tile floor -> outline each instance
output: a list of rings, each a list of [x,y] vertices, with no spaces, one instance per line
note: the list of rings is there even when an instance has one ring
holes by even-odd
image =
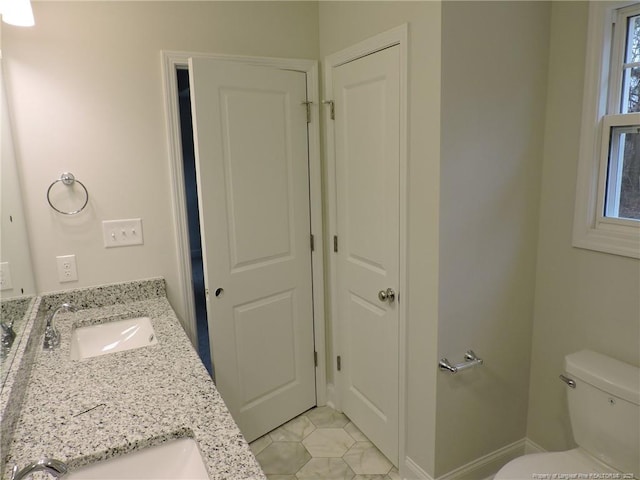
[[[251,448],[269,480],[400,480],[398,471],[344,414],[338,412],[329,407],[318,407],[308,411],[251,443]]]

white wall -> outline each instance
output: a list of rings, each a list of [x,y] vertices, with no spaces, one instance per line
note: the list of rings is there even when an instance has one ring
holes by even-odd
[[[462,361],[466,350],[471,349],[486,362],[484,366],[454,375],[439,373],[437,385],[436,477],[525,437],[526,433],[528,380],[535,279],[536,248],[546,89],[549,21],[549,4],[545,2],[474,2],[447,2],[443,3],[440,210],[440,268],[438,346],[439,355],[455,362]]]
[[[1,209],[0,232],[0,261],[8,263],[11,282],[11,288],[4,284],[5,289],[0,292],[2,299],[36,294],[36,288],[32,273],[32,267],[29,244],[26,227],[26,220],[23,207],[13,141],[13,135],[3,79],[0,77],[0,128],[1,132],[0,143],[0,205]]]
[[[551,2],[551,54],[548,58],[549,4],[541,2],[105,2],[34,2],[35,28],[23,29],[4,25],[1,32],[7,90],[15,123],[15,141],[38,289],[42,292],[158,276],[167,278],[170,300],[181,318],[185,309],[177,285],[177,256],[172,212],[160,61],[161,49],[318,59],[405,22],[409,24],[409,271],[407,352],[407,456],[431,476],[439,475],[526,435],[547,449],[563,449],[572,445],[562,383],[557,381],[565,354],[588,347],[637,365],[640,361],[640,266],[636,260],[571,248],[571,235],[582,94],[587,9],[583,2]],[[59,217],[46,204],[45,189],[67,169],[88,186],[92,198],[86,212],[74,218]],[[145,246],[107,250],[102,247],[101,220],[138,217],[144,220]],[[436,371],[439,355],[458,361],[469,347],[486,359],[486,366],[453,378]],[[57,282],[55,255],[77,254],[80,282],[65,284]],[[527,391],[531,332],[533,337],[530,387]]]
[[[169,298],[180,318],[184,317],[184,305],[178,286],[176,241],[172,210],[160,58],[161,49],[249,55],[316,59],[318,55],[318,5],[314,2],[34,2],[35,28],[2,27],[2,40],[7,90],[15,122],[15,147],[20,162],[23,194],[33,249],[35,276],[40,293],[157,276],[166,278]],[[72,171],[87,187],[92,198],[85,212],[73,217],[62,217],[48,206],[45,194],[48,187],[64,171]],[[105,220],[142,217],[145,246],[111,249],[103,248],[101,222]],[[56,255],[76,254],[80,281],[62,284],[57,281]]]
[[[586,348],[594,350],[634,365],[640,365],[640,262],[636,259],[573,248],[571,242],[584,80],[588,5],[583,2],[552,2],[552,12],[549,75],[540,219],[529,409],[527,436],[547,450],[564,450],[574,446],[567,409],[565,385],[557,379],[563,368],[564,355]]]
[[[434,462],[435,400],[436,329],[437,325],[438,220],[440,119],[440,14],[441,6],[439,2],[324,2],[320,3],[320,50],[321,58],[403,23],[409,23],[409,83],[408,98],[409,108],[408,131],[409,136],[408,155],[409,173],[408,210],[408,259],[409,291],[400,293],[407,303],[408,318],[407,347],[407,415],[410,420],[407,425],[406,455],[425,471],[432,472]]]

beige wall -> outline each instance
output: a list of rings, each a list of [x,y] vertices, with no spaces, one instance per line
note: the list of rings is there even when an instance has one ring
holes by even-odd
[[[27,235],[26,225],[13,142],[13,135],[4,87],[4,83],[0,77],[0,161],[0,204],[1,208],[0,231],[0,262],[8,262],[12,283],[12,288],[6,288],[0,292],[0,297],[4,299],[24,295],[32,295],[36,293],[35,283],[33,278],[28,236]]]
[[[396,26],[407,23],[409,28],[409,71],[408,166],[409,170],[408,215],[408,259],[409,291],[401,293],[407,302],[408,322],[406,357],[408,362],[407,381],[407,440],[406,455],[427,472],[432,472],[434,462],[435,402],[435,383],[437,308],[439,158],[440,112],[440,2],[324,2],[320,4],[320,50],[321,58]]]
[[[486,362],[483,367],[455,375],[439,373],[437,386],[436,475],[441,475],[524,437],[526,432],[528,378],[535,278],[535,266],[547,72],[549,6],[547,2],[447,2],[443,3],[442,48],[440,263],[438,355],[460,363],[467,349],[472,349]]]
[[[584,2],[553,2],[550,50],[549,76],[539,237],[529,410],[527,436],[547,450],[563,450],[574,446],[567,412],[565,386],[557,377],[562,372],[564,356],[584,348],[591,349],[635,365],[640,365],[640,262],[635,259],[573,248],[571,240],[582,105],[588,8]]]
[[[167,279],[169,297],[180,318],[184,317],[184,305],[178,288],[176,235],[173,221],[160,57],[161,49],[249,55],[316,59],[318,55],[318,5],[311,2],[34,2],[36,26],[32,28],[2,27],[3,55],[8,94],[15,122],[15,147],[21,163],[21,175],[38,291],[45,292],[158,276]],[[87,187],[92,198],[86,211],[74,217],[61,217],[48,206],[45,195],[47,188],[64,171],[72,171]],[[103,248],[101,221],[135,217],[143,218],[145,246],[110,249]],[[56,255],[76,254],[79,282],[60,284],[57,279]]]
[[[640,267],[637,260],[571,248],[571,237],[583,80],[587,8],[582,2],[468,2],[35,2],[36,28],[2,27],[3,62],[6,78],[38,290],[42,292],[156,276],[166,277],[171,301],[180,316],[185,314],[177,283],[177,253],[172,209],[160,61],[161,49],[319,59],[402,23],[409,23],[409,91],[408,292],[402,292],[408,306],[406,455],[428,474],[438,476],[526,435],[550,451],[572,446],[563,386],[557,379],[565,354],[588,347],[634,364],[640,363]],[[46,188],[67,169],[88,186],[92,199],[86,213],[70,219],[54,214],[45,201]],[[143,217],[145,246],[105,250],[102,245],[101,220]],[[440,355],[457,362],[470,347],[486,360],[485,367],[452,377],[436,372]],[[57,282],[55,255],[77,254],[80,282],[63,284]]]

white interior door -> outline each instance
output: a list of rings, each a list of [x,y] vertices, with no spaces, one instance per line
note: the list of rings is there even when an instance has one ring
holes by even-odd
[[[338,245],[337,274],[338,310],[341,337],[341,365],[340,380],[343,411],[394,464],[398,465],[398,400],[399,396],[398,359],[399,322],[398,307],[399,261],[400,100],[399,47],[395,46],[333,68],[333,89],[335,100],[335,147]]]
[[[315,405],[315,380],[310,235],[309,180],[306,110],[306,78],[304,73],[192,57],[189,64],[205,279],[208,291],[209,333],[217,387],[247,440],[251,441]]]

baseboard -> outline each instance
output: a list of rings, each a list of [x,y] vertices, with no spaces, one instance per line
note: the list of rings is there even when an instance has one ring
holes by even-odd
[[[491,480],[497,471],[510,461],[525,454],[538,453],[546,452],[546,450],[531,440],[524,438],[490,453],[439,477],[435,480],[477,480],[480,479]],[[402,476],[403,480],[434,480],[434,479],[415,462],[411,458],[406,457],[402,471]]]
[[[409,457],[405,457],[404,466],[401,470],[400,474],[401,473],[403,480],[433,480],[433,478],[429,475],[415,462]]]
[[[526,439],[522,439],[475,460],[452,471],[438,478],[437,480],[472,480],[492,478],[498,470],[507,463],[515,458],[522,456],[525,452]]]
[[[547,451],[547,450],[531,440],[525,437],[524,442],[524,454],[528,454],[543,453]]]

